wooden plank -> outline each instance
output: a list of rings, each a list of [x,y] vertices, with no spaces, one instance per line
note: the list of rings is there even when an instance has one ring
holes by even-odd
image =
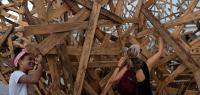
[[[42,23],[40,22],[33,18],[33,17],[28,8],[27,4],[23,4],[20,8],[21,10],[25,9],[24,14],[26,20],[29,25],[34,25]]]
[[[121,17],[123,13],[123,6],[124,8],[123,4],[124,4],[123,0],[118,0],[115,8],[115,14]]]
[[[143,7],[148,8],[156,3],[156,1],[159,1],[157,0],[148,0],[145,4],[145,6]]]
[[[177,40],[176,42],[175,40],[164,27],[162,27],[159,21],[146,9],[142,8],[142,11],[145,16],[153,25],[157,30],[160,35],[164,37],[163,39],[170,45],[173,47],[177,54],[183,61],[191,70],[195,70],[196,69],[197,71],[198,67],[195,65],[197,65],[195,61],[193,60],[192,59],[190,55],[183,49],[184,48],[180,46],[178,42],[177,44]]]
[[[3,36],[0,41],[0,46],[1,48],[3,44],[6,40],[12,31],[13,30],[13,26],[9,26],[7,30],[6,31],[6,32]]]
[[[53,34],[49,36],[44,40],[37,45],[36,47],[40,52],[41,53],[44,55],[48,53],[54,46],[61,43],[62,40],[63,42],[63,39],[69,34],[67,33],[56,33],[58,34]]]
[[[109,19],[113,21],[118,23],[122,23],[123,21],[123,19],[115,14],[103,8],[101,8],[100,14],[102,14],[102,15],[107,17]],[[80,4],[89,9],[92,9],[92,2],[86,2],[83,0],[75,0],[76,2]]]
[[[39,18],[43,20],[42,21],[47,23],[48,19],[47,12],[47,10],[45,6],[45,1],[43,0],[34,0],[33,3],[34,1],[35,8]]]
[[[62,15],[66,12],[70,11],[68,6],[65,4],[64,4],[59,7],[55,9],[50,10],[48,13],[48,20],[52,20],[54,18],[58,17]]]
[[[191,55],[187,53],[185,49],[179,45],[179,42],[178,44],[176,40],[175,42],[175,40],[169,33],[166,28],[162,27],[159,21],[146,9],[142,8],[142,11],[145,16],[153,25],[158,31],[160,34],[160,35],[164,37],[163,39],[170,45],[173,47],[177,54],[183,62],[193,73],[196,80],[197,84],[200,90],[200,75],[197,73],[200,73],[199,67],[198,65],[191,56]]]
[[[85,75],[85,74],[87,67],[89,57],[93,42],[94,38],[94,36],[96,28],[99,15],[100,9],[101,9],[101,5],[99,4],[95,1],[93,2],[93,6],[89,21],[88,28],[86,32],[86,36],[85,41],[83,46],[83,50],[81,56],[79,65],[76,79],[74,87],[73,95],[80,95],[81,93],[83,83]]]
[[[182,84],[177,93],[177,95],[183,95],[188,87],[188,85],[190,85],[194,80],[195,79],[190,79],[190,81],[185,83],[182,83]]]
[[[81,10],[77,3],[72,0],[64,0],[65,3],[69,6],[73,13],[74,11],[74,13],[80,11]]]
[[[187,68],[184,64],[179,65],[176,69],[176,70],[173,71],[172,74],[169,74],[171,75],[166,78],[165,79],[164,81],[160,82],[156,91],[156,95],[160,95],[164,88],[177,77],[180,73],[184,72]]]
[[[167,87],[166,86],[165,91],[169,94],[176,94],[178,90],[177,88]],[[191,90],[186,90],[184,94],[185,95],[199,95],[200,92],[199,91]]]
[[[74,82],[73,84],[73,72],[75,75],[75,71],[70,69],[74,68],[73,67],[68,54],[68,51],[65,49],[66,45],[65,44],[63,45],[57,45],[57,53],[58,51],[57,55],[58,54],[61,61],[62,68],[64,75],[63,73],[64,77],[64,81],[65,85],[69,84],[72,86],[69,88],[65,90],[68,90],[68,93],[72,94]]]
[[[199,47],[200,45],[199,41],[200,43],[200,38],[198,38],[194,40],[189,43],[190,47]]]
[[[49,68],[50,75],[51,73],[52,85],[51,83],[52,87],[49,89],[51,89],[50,92],[54,95],[61,95],[61,92],[59,88],[60,88],[60,71],[58,70],[60,70],[57,65],[57,60],[55,56],[56,55],[47,55],[47,59]]]
[[[200,14],[199,16],[200,12],[200,11],[196,11],[196,12],[191,13],[187,15],[176,19],[168,22],[162,25],[164,27],[167,29],[178,25],[185,24],[189,22],[194,21],[200,19]],[[144,30],[143,31],[149,31],[146,29]],[[149,28],[152,29],[154,28]],[[176,31],[178,31],[177,29]],[[149,32],[145,32],[147,33]]]
[[[87,19],[90,15],[90,11],[88,9],[84,8],[80,10],[74,17],[70,18],[67,22],[71,22],[71,23],[75,21],[83,21]],[[71,0],[69,0],[69,1],[70,1]]]
[[[0,13],[1,15],[7,17],[8,18],[12,18],[13,20],[17,20],[17,16],[11,14],[6,12],[7,11],[2,9]]]
[[[84,88],[89,94],[90,95],[98,95],[96,91],[91,87],[87,81],[84,81],[83,87],[84,85],[85,87]]]
[[[199,16],[200,12],[200,11],[196,11],[196,12],[191,13],[182,17],[180,17],[176,19],[163,24],[162,26],[166,28],[166,29],[176,26],[183,24],[187,24],[186,23],[200,19],[200,14]],[[144,33],[141,35],[144,35],[148,33],[147,31],[150,31],[147,29],[144,30],[140,33]],[[181,30],[181,27],[179,30],[178,29],[175,31],[179,31]],[[154,26],[153,28],[149,28],[152,30],[154,30]],[[137,34],[140,35],[142,34]],[[177,34],[172,34],[175,35]]]
[[[0,16],[1,19],[6,21],[7,22],[11,24],[15,27],[18,27],[20,25],[17,23],[12,21],[7,18],[3,17]],[[4,26],[4,24],[1,25]]]
[[[95,37],[101,42],[103,42],[104,37],[106,33],[97,28],[95,33]]]
[[[188,8],[184,13],[182,16],[184,16],[190,14],[192,11],[193,13],[193,10],[196,6],[198,2],[195,0],[193,0]],[[176,27],[175,32],[173,32],[173,37],[176,38],[180,37],[180,33],[182,29],[184,26],[185,25],[181,25],[181,26]],[[171,9],[171,11],[172,11],[172,10]]]
[[[165,65],[166,65],[166,63],[173,59],[175,59],[177,56],[177,54],[173,53],[169,55],[164,57],[165,58],[160,59],[158,63],[159,63],[158,66]]]
[[[113,72],[113,71],[109,73],[105,76],[105,77],[100,80],[102,81],[99,81],[100,88],[101,86],[103,88],[107,83],[111,76]]]
[[[82,30],[86,29],[88,25],[88,21],[82,21],[74,22],[70,22],[71,19],[70,18],[69,22],[65,23],[54,24],[50,24],[44,25],[46,24],[40,25],[32,25],[26,26],[24,27],[26,32],[23,32],[24,36],[37,35],[47,34],[56,33],[69,31],[76,30]],[[117,25],[115,23],[114,25],[111,21],[105,20],[100,20],[98,23],[98,27],[103,27],[112,25],[113,26]],[[102,36],[102,33],[100,33],[100,30],[96,32],[99,34],[94,33],[96,34],[94,35],[98,35],[98,34]]]
[[[88,75],[87,77],[91,78],[89,79],[88,80],[88,81],[91,86],[97,93],[98,95],[99,93],[101,90],[101,89],[98,83],[99,83],[100,79],[100,78],[99,74],[98,74],[96,69],[95,68],[88,70],[87,69]]]
[[[200,19],[200,11],[196,11],[196,12],[191,13],[177,19],[167,22],[165,25],[166,28],[169,28],[174,26],[183,24],[193,21]]]
[[[62,32],[74,30],[79,30],[86,29],[88,25],[88,22],[84,21],[81,22],[80,20],[80,22],[68,23],[53,24],[41,25],[34,25],[26,26],[25,28],[26,32],[24,32],[24,36],[34,35],[45,34],[49,34],[58,32]]]
[[[137,4],[137,5],[134,16],[137,18],[138,18],[140,14],[140,10],[143,4],[144,0],[139,0]]]
[[[122,51],[121,52],[120,48],[116,47],[118,48],[105,48],[107,49],[101,48],[92,48],[90,55],[119,55]],[[80,56],[82,51],[83,47],[68,46],[67,45],[66,49],[69,55],[73,55]],[[50,54],[57,54],[56,50],[54,48],[52,49],[47,53]],[[48,46],[45,47],[48,48],[49,48],[49,46],[51,47],[51,45],[48,45]],[[59,44],[58,42],[57,44]]]
[[[105,68],[108,67],[106,68],[110,67],[109,68],[113,67],[117,67],[117,61],[95,61],[93,62],[89,62],[88,64],[88,68],[91,68],[89,69],[94,68]],[[72,64],[75,64],[73,65],[78,66],[78,63],[80,62],[72,62]]]
[[[112,74],[113,73],[110,73],[108,74],[107,75],[104,79],[104,80],[100,81],[105,83],[105,86],[102,91],[100,95],[106,95],[108,93],[112,86],[112,83],[110,82],[110,78]],[[106,83],[104,82],[106,79]],[[110,76],[110,74],[111,74],[111,75]]]
[[[73,82],[73,76],[75,76],[76,72],[75,68],[72,64],[72,63],[69,58],[68,51],[65,49],[66,45],[58,45],[57,49],[59,53],[58,53],[60,57],[62,66],[64,67],[62,68],[64,72],[63,71],[65,78],[64,76],[65,81],[64,79],[65,83],[66,81],[70,83],[71,87],[70,88],[73,88],[74,83]],[[84,80],[83,87],[85,91],[86,91],[91,95],[97,95],[97,91],[96,93],[95,91],[90,85],[89,83],[88,85],[88,82]],[[71,92],[68,92],[72,94],[72,89],[67,88],[69,89],[66,89]],[[69,75],[66,75],[67,71]],[[78,63],[77,64],[78,66]]]
[[[51,35],[47,38],[41,42],[36,46],[39,50],[41,53],[45,55],[46,54],[52,49],[53,49],[53,47],[61,42],[68,34],[69,33],[55,33],[57,34],[53,34]],[[81,21],[85,20],[89,15],[87,15],[87,10],[83,9],[67,22],[65,23],[73,23],[73,22],[78,20]],[[62,28],[61,26],[60,28]],[[56,29],[55,31],[57,31]]]

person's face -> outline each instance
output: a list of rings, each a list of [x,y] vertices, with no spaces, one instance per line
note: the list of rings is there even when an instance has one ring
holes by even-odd
[[[35,62],[34,56],[29,54],[30,55],[26,55],[21,59],[19,65],[20,63],[20,68],[24,68],[26,70],[32,70],[34,68]]]

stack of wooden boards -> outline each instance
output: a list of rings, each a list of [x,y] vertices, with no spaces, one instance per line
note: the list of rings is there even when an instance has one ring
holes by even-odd
[[[115,87],[109,88],[104,88],[113,71],[116,67],[119,59],[124,53],[124,49],[126,43],[139,44],[142,48],[142,58],[145,60],[152,56],[157,50],[157,40],[158,36],[162,36],[165,42],[165,50],[157,65],[151,73],[151,79],[152,87],[156,94],[157,95],[167,95],[171,94],[182,95],[200,95],[200,66],[199,62],[200,54],[200,41],[199,32],[200,26],[199,22],[200,16],[199,4],[198,0],[121,0],[8,0],[6,5],[4,0],[2,0],[0,4],[0,80],[8,84],[9,76],[14,69],[13,65],[11,63],[13,56],[13,49],[16,47],[25,47],[34,53],[41,53],[44,57],[44,72],[39,84],[34,86],[38,95],[118,95]]]

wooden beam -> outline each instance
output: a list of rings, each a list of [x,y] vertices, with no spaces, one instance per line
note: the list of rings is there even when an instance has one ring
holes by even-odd
[[[106,68],[110,67],[109,68],[113,67],[117,67],[117,62],[119,61],[96,61],[92,62],[89,62],[88,64],[88,68],[91,68],[89,69],[94,68],[105,68],[108,67]],[[79,62],[73,62],[71,63],[75,65],[73,66],[78,66]]]
[[[6,31],[6,32],[3,36],[0,41],[0,46],[1,48],[3,44],[6,40],[12,31],[13,30],[13,26],[9,26],[7,30]]]
[[[178,56],[177,55],[176,53],[173,53],[169,55],[164,57],[165,58],[160,59],[158,63],[159,63],[158,66],[160,66],[164,65],[169,61],[174,59]]]
[[[139,0],[137,4],[137,6],[134,14],[136,15],[133,15],[137,18],[139,18],[140,12],[141,14],[140,10],[143,4],[144,0]]]
[[[68,51],[65,49],[66,45],[65,44],[63,45],[57,45],[56,48],[58,53],[57,53],[59,56],[61,62],[62,68],[61,68],[63,71],[64,78],[63,76],[64,80],[65,85],[66,84],[70,84],[71,86],[72,87],[65,89],[67,90],[72,94],[74,82],[73,84],[73,73],[75,76],[75,70],[72,70],[73,67],[71,62],[70,59],[69,54],[68,56]]]
[[[51,83],[52,87],[50,91],[53,95],[61,95],[61,92],[59,88],[60,88],[60,71],[58,70],[60,70],[57,65],[57,60],[55,56],[56,55],[48,55],[47,58],[49,69],[49,71],[51,75],[52,81],[52,85]]]
[[[190,5],[187,9],[182,16],[185,16],[192,13],[194,8],[195,8],[198,2],[199,1],[193,0]],[[184,26],[185,25],[181,25],[177,27],[176,28],[174,33],[173,31],[173,37],[176,38],[180,37],[180,33],[182,29]],[[191,18],[193,18],[192,16]],[[172,12],[172,9],[171,10]]]
[[[167,94],[175,94],[176,95],[176,94],[178,91],[178,89],[176,88],[166,87],[165,90],[166,93],[167,91]],[[186,90],[184,94],[185,95],[199,95],[200,92],[199,91],[191,90]]]
[[[88,22],[84,21],[80,22],[82,21],[78,22],[74,22],[72,23],[68,22],[70,23],[55,24],[39,25],[34,25],[26,26],[25,29],[26,32],[24,32],[24,36],[34,35],[45,34],[49,34],[58,32],[62,32],[74,30],[79,30],[86,29],[88,25]]]
[[[88,28],[86,32],[86,36],[85,41],[83,46],[83,50],[81,56],[79,65],[77,74],[75,83],[74,88],[73,95],[80,95],[81,93],[82,88],[84,79],[85,78],[85,74],[87,67],[88,61],[90,54],[90,50],[91,52],[92,44],[94,39],[95,29],[96,31],[97,22],[99,17],[99,13],[101,8],[101,5],[99,4],[95,1],[94,0],[92,10],[89,21]]]
[[[89,94],[90,95],[98,95],[96,91],[91,87],[87,81],[84,81],[84,85],[83,83],[84,88]]]
[[[200,19],[200,11],[195,11],[197,12],[193,12],[182,17],[176,19],[168,22],[167,23],[166,22],[164,26],[167,28],[168,28],[179,25],[187,23],[193,21]]]
[[[68,6],[65,4],[62,5],[55,9],[50,10],[48,13],[48,19],[49,21],[53,19],[53,18],[60,17],[62,15],[66,12],[70,11]]]
[[[115,47],[117,48],[92,48],[90,55],[120,55],[121,51],[122,52],[119,47]],[[73,55],[80,56],[82,51],[83,47],[68,46],[64,48],[67,50],[67,51],[69,55]],[[54,48],[52,49],[47,53],[50,54],[57,54],[56,50]],[[46,48],[48,48],[53,47],[51,45],[47,45]],[[55,43],[58,44],[60,43]]]
[[[55,33],[57,34],[53,34],[49,36],[44,40],[37,45],[36,47],[40,52],[41,53],[44,55],[48,53],[52,48],[56,46],[56,45],[62,43],[60,42],[64,40],[64,38],[70,33]]]
[[[162,27],[159,21],[152,15],[150,11],[144,8],[142,8],[142,12],[145,16],[152,24],[157,30],[162,37],[163,35],[163,39],[170,45],[171,45],[176,52],[177,54],[183,62],[193,73],[196,80],[197,84],[199,88],[200,91],[200,76],[199,74],[200,72],[198,64],[197,64],[188,52],[186,52],[186,50],[182,47],[181,46],[169,33],[165,27],[164,29],[163,25]]]
[[[176,77],[187,69],[185,65],[183,64],[179,65],[176,69],[176,70],[173,71],[172,74],[169,74],[171,75],[166,78],[165,79],[165,80],[160,82],[158,86],[156,91],[156,95],[160,95],[163,90],[169,83],[173,81]]]
[[[143,7],[148,8],[152,5],[156,3],[156,1],[159,1],[157,0],[149,0],[144,4],[145,6]]]
[[[42,21],[43,22],[47,23],[48,19],[47,12],[47,10],[45,6],[45,1],[43,0],[35,0],[33,1],[37,12],[38,16]]]
[[[101,15],[105,16],[109,19],[113,21],[118,23],[122,23],[123,21],[123,19],[115,14],[109,11],[104,8],[101,8],[100,13]],[[75,0],[76,2],[91,10],[92,8],[92,2],[86,2],[83,0]]]

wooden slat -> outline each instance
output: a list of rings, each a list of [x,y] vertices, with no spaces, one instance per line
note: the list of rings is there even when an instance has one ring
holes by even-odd
[[[144,0],[139,0],[137,4],[136,10],[135,11],[135,15],[133,15],[137,18],[138,18],[140,14],[140,10],[143,4]]]
[[[121,52],[120,48],[116,47],[118,48],[105,48],[107,49],[101,48],[92,48],[90,55],[119,55],[122,51]],[[83,47],[77,47],[71,46],[67,46],[66,49],[69,55],[75,55],[80,56],[82,51]],[[48,53],[49,54],[56,54],[57,53],[55,49],[51,49]],[[50,47],[48,46],[52,47],[50,45],[45,47],[48,48]],[[59,44],[58,42],[57,44]]]
[[[80,95],[81,93],[83,83],[85,75],[85,74],[87,67],[89,57],[92,45],[94,38],[94,36],[96,28],[99,15],[100,9],[101,9],[101,5],[94,1],[92,10],[89,21],[88,28],[86,32],[86,36],[85,41],[83,46],[83,50],[81,56],[78,70],[75,83],[74,88],[73,95]]]
[[[118,23],[122,23],[123,21],[123,19],[115,14],[103,8],[102,7],[100,13],[105,16],[109,18],[111,20]],[[89,9],[92,9],[92,2],[86,2],[83,0],[75,0],[76,2],[80,4]]]
[[[173,71],[171,75],[170,73],[170,77],[169,75],[164,81],[160,82],[156,91],[156,95],[160,95],[164,88],[165,87],[171,82],[181,73],[187,69],[185,65],[183,64],[179,65],[176,69],[176,70]]]
[[[52,48],[58,44],[62,43],[60,42],[63,41],[63,39],[69,34],[67,33],[56,33],[58,34],[53,34],[49,36],[44,40],[37,45],[36,47],[40,52],[41,53],[44,55],[48,53]]]
[[[47,22],[48,20],[47,11],[45,10],[47,10],[45,6],[45,1],[43,0],[35,0],[33,1],[35,6],[35,7],[38,14],[38,17],[44,21]]]
[[[24,35],[26,36],[33,35],[44,34],[48,34],[58,32],[62,32],[74,30],[78,30],[81,29],[79,30],[85,29],[87,28],[88,22],[76,22],[72,23],[68,23],[56,24],[40,25],[36,25],[28,26],[25,27],[26,31],[25,33],[24,31]]]
[[[13,26],[9,26],[6,32],[3,36],[0,41],[0,47],[2,47],[2,45],[6,40],[12,31],[13,30]]]
[[[50,10],[50,12],[48,14],[48,20],[52,20],[54,18],[58,17],[62,15],[66,12],[69,11],[69,7],[65,4],[64,4],[59,7],[55,9]]]
[[[48,55],[47,58],[49,69],[51,76],[52,82],[51,86],[52,84],[51,91],[50,92],[55,95],[61,95],[60,88],[59,90],[60,86],[60,69],[58,68],[56,59],[55,55]]]

